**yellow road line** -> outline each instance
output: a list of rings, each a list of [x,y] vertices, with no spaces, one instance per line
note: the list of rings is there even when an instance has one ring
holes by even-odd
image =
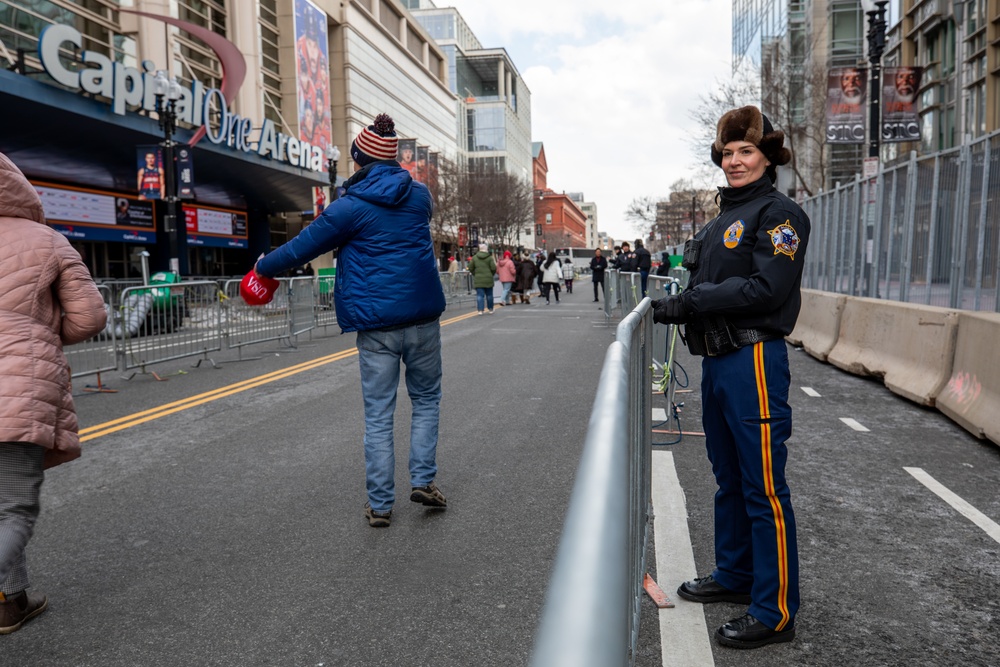
[[[85,442],[179,412],[223,398],[338,361],[357,355],[357,349],[353,348],[292,366],[190,397],[86,428],[80,430],[81,442]],[[442,321],[441,326],[457,323],[478,314],[474,312]]]

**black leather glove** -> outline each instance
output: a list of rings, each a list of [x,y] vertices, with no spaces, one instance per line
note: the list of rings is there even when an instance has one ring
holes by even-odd
[[[676,295],[671,295],[653,302],[653,319],[655,323],[666,324],[684,324],[687,320],[687,313],[680,296]]]

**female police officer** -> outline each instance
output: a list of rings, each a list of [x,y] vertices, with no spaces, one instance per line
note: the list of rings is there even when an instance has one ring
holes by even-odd
[[[777,166],[786,164],[792,155],[783,146],[784,137],[754,105],[726,112],[719,121],[711,153],[713,161],[723,169],[729,186],[720,189],[721,214],[703,228],[685,249],[685,264],[691,271],[689,286],[683,293],[654,302],[654,321],[685,325],[686,341],[692,353],[703,356],[702,377],[703,420],[708,454],[719,487],[715,497],[715,570],[707,576],[683,583],[677,593],[685,599],[705,603],[724,601],[749,604],[748,613],[721,626],[715,636],[722,645],[751,648],[794,639],[794,619],[799,603],[795,521],[784,471],[787,454],[785,443],[791,432],[791,411],[787,402],[790,378],[784,336],[791,332],[800,308],[800,283],[810,224],[801,208],[774,188]]]

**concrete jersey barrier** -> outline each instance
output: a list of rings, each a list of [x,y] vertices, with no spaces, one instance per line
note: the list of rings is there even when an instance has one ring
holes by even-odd
[[[829,354],[836,344],[839,336],[841,315],[848,297],[833,293],[807,289],[801,289],[802,306],[794,330],[785,338],[788,342],[801,347],[812,356],[822,361],[826,361]]]
[[[851,298],[846,300],[841,316],[838,340],[827,357],[830,363],[850,373],[882,377],[886,386],[893,392],[917,403],[933,407],[936,398],[950,380],[958,322],[958,313],[949,309],[866,298]]]
[[[996,351],[996,342],[1000,333],[1000,315],[993,313],[971,313],[961,312],[958,317],[958,332],[955,345],[953,368],[948,382],[936,402],[939,410],[964,428],[980,438],[986,438],[1000,445],[1000,356]]]

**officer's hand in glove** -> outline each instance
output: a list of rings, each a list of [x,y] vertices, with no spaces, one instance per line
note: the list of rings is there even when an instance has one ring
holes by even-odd
[[[662,324],[681,324],[687,321],[687,313],[680,296],[672,295],[660,299],[653,302],[653,318],[654,322]]]

